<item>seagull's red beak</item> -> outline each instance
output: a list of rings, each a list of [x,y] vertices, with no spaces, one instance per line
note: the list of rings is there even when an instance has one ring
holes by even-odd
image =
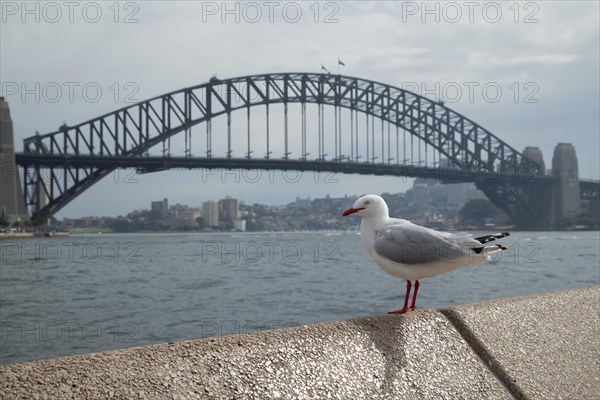
[[[345,211],[344,211],[342,215],[344,216],[344,217],[355,213],[359,211],[365,209],[363,208],[350,208]]]

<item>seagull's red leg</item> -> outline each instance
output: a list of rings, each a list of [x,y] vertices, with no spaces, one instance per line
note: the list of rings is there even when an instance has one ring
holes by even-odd
[[[393,312],[388,312],[388,314],[402,314],[408,311],[408,303],[411,287],[412,285],[410,280],[407,280],[406,291],[405,297],[404,306],[401,310],[391,311]]]
[[[415,283],[415,288],[413,294],[413,298],[410,309],[408,310],[413,311],[416,307],[416,301],[418,290],[420,285],[419,280],[416,280]]]

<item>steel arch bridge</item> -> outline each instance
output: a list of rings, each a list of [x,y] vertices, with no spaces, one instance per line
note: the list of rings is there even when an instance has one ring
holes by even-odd
[[[232,168],[331,171],[346,173],[426,177],[455,182],[475,182],[494,204],[525,225],[533,226],[540,216],[530,200],[531,193],[542,190],[553,180],[538,173],[537,165],[479,124],[447,107],[443,103],[391,85],[349,76],[314,73],[278,73],[246,76],[228,79],[211,78],[209,82],[165,94],[112,112],[73,126],[62,125],[56,132],[25,138],[23,152],[16,155],[17,163],[24,169],[23,184],[26,203],[34,221],[49,218],[87,189],[117,168],[134,168],[147,172],[175,168]],[[171,139],[183,135],[185,144],[183,156],[171,156]],[[296,103],[300,106],[300,129],[290,127],[291,113],[287,110]],[[250,113],[257,108],[263,108],[265,112],[259,133],[251,131],[256,119]],[[246,116],[245,133],[232,127],[232,114]],[[192,156],[192,136],[201,136],[202,157]],[[277,131],[271,127],[274,107],[283,107]],[[214,155],[213,140],[223,140],[225,152],[221,157]],[[212,128],[218,116],[225,119],[226,128],[219,130]],[[192,135],[191,128],[204,124],[201,133]],[[234,149],[244,142],[244,151],[236,157]],[[151,148],[159,149],[162,144],[162,155],[150,155]],[[266,150],[263,156],[254,156],[256,147]],[[280,143],[279,154],[274,154],[275,142]],[[307,112],[307,106],[316,108],[316,112]],[[293,151],[300,151],[300,157],[292,157]],[[317,124],[310,127],[307,117]],[[326,110],[334,116],[327,119]],[[313,148],[316,155],[309,157]]]

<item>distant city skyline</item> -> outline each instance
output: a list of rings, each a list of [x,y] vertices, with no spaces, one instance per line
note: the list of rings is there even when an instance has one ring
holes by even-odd
[[[201,207],[179,203],[171,204],[168,198],[150,201],[150,208],[138,208],[124,215],[115,216],[88,216],[81,218],[63,219],[58,223],[65,228],[79,230],[126,232],[151,231],[201,231],[214,229],[222,231],[246,231],[248,226],[253,231],[342,229],[357,229],[356,220],[341,218],[341,212],[355,202],[357,196],[329,197],[311,199],[297,197],[294,202],[279,205],[245,204],[241,210],[239,200],[227,195],[224,199],[204,201]],[[401,209],[406,211],[411,219],[423,223],[451,227],[459,222],[458,214],[464,205],[471,200],[480,200],[484,198],[482,192],[476,190],[472,183],[461,183],[453,185],[443,185],[429,179],[415,184],[405,193],[384,193],[391,207],[390,213],[397,216]],[[480,218],[480,223],[495,221],[505,225],[507,217],[503,212],[486,206],[487,211],[484,218]]]
[[[314,197],[308,196],[304,197],[296,196],[294,200],[281,203],[246,203],[228,194],[221,198],[217,197],[189,203],[173,201],[166,197],[162,199],[152,199],[145,201],[150,205],[140,205],[118,215],[87,215],[79,217],[62,217],[68,219],[74,219],[92,217],[124,217],[129,214],[144,211],[151,211],[164,218],[168,212],[180,207],[188,209],[201,210],[201,214],[217,221],[228,221],[240,218],[240,205],[251,206],[258,204],[268,206],[286,206],[291,204],[297,207],[309,209],[312,200],[330,197],[335,198],[356,198],[361,195],[354,195],[332,196],[328,194]],[[444,189],[442,196],[447,204],[453,206],[460,206],[473,199],[484,199],[485,195],[470,182],[450,184],[441,184],[434,179],[413,180],[406,191],[393,191],[381,192],[396,195],[403,195],[409,192],[413,192],[413,196],[423,197],[423,188],[435,187]],[[440,198],[439,189],[435,197]],[[429,197],[427,193],[422,200]]]

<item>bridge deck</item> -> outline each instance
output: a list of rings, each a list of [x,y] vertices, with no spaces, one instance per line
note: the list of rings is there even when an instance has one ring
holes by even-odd
[[[108,169],[121,168],[134,168],[144,172],[150,172],[171,169],[243,169],[286,170],[328,172],[350,174],[401,176],[425,179],[434,179],[444,183],[455,183],[484,181],[488,183],[502,182],[536,184],[537,183],[548,184],[553,182],[554,178],[523,175],[517,173],[502,173],[477,171],[473,169],[466,169],[418,166],[418,165],[361,163],[345,161],[242,158],[138,156],[139,157],[123,156],[56,155],[38,155],[27,153],[16,153],[16,163],[23,166],[36,165],[50,168],[57,167],[90,168]]]

